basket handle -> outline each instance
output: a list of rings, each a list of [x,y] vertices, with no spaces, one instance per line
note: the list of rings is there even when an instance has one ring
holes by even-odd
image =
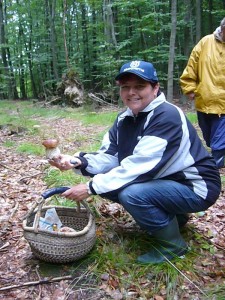
[[[50,189],[47,190],[40,195],[45,199],[46,199],[56,194],[61,194],[65,192],[67,190],[71,188],[64,186],[60,187],[54,187]]]
[[[43,200],[39,202],[38,208],[37,211],[34,222],[34,231],[37,232],[38,232],[38,226],[41,214],[41,210],[45,199],[50,198],[50,197],[57,194],[61,194],[67,190],[71,188],[69,187],[61,186],[63,187],[54,187],[45,191],[41,194],[43,198]],[[88,205],[85,201],[80,201],[78,202],[77,203],[77,212],[81,211],[80,210],[80,204],[81,204],[86,208],[88,212],[92,215],[92,213]]]
[[[50,197],[56,194],[61,194],[67,190],[71,188],[70,187],[62,186],[60,187],[54,187],[45,191],[41,194],[44,199],[45,200]],[[81,204],[91,213],[90,209],[87,203],[84,200],[82,201],[77,202],[77,209],[78,213],[80,209],[80,204]]]

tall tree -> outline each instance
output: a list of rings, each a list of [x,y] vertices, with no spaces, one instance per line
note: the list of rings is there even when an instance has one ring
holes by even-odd
[[[59,79],[58,67],[57,50],[56,52],[57,46],[56,41],[55,22],[56,4],[56,0],[49,0],[48,3],[49,10],[49,14],[50,32],[51,49],[52,55],[52,66],[55,80],[58,81]]]
[[[90,68],[89,53],[90,55],[89,46],[88,31],[87,20],[86,11],[86,7],[84,3],[81,3],[81,7],[82,25],[82,29],[83,53],[83,70],[85,75],[85,79],[88,87],[90,87]]]
[[[103,3],[103,16],[104,24],[105,35],[107,40],[109,44],[111,44],[115,46],[117,45],[117,42],[115,34],[114,24],[112,8],[112,0],[104,0]]]
[[[173,81],[174,81],[173,77],[175,50],[176,32],[177,16],[176,18],[177,12],[177,0],[172,0],[171,9],[171,29],[169,53],[168,70],[167,92],[167,100],[171,102],[172,102],[173,98]]]
[[[26,44],[26,39],[24,34],[23,23],[22,25],[23,21],[20,11],[21,11],[21,8],[18,0],[16,0],[17,5],[18,9],[17,11],[18,13],[18,36],[17,41],[18,41],[17,45],[19,52],[18,58],[19,72],[19,73],[20,93],[22,98],[25,99],[27,98],[26,87],[25,80],[25,76],[26,76],[24,68],[25,68],[24,57],[23,48],[27,43]]]
[[[3,6],[3,2],[4,1],[0,0],[0,39],[1,53],[3,65],[3,69],[4,71],[3,76],[4,76],[7,88],[5,93],[3,95],[9,99],[13,99],[18,96],[16,88],[16,86],[13,74],[11,69],[10,68],[11,61],[10,56],[10,51],[8,46],[7,41],[5,30],[6,19],[4,19],[4,15],[3,11],[7,12],[6,11],[6,6]],[[6,12],[5,15],[6,17]]]
[[[202,0],[196,0],[196,44],[201,38],[201,14],[202,4]]]
[[[65,57],[67,68],[69,68],[69,58],[68,53],[66,31],[66,24],[67,8],[67,0],[63,0],[63,33],[64,45],[65,53]]]

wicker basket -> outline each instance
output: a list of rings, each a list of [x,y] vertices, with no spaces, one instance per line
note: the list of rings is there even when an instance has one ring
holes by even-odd
[[[70,188],[66,187],[59,187],[48,190],[42,194],[43,199],[31,209],[23,223],[24,237],[28,242],[34,255],[43,261],[55,263],[65,263],[77,260],[83,257],[91,250],[95,243],[96,238],[95,221],[93,216],[86,202],[84,201],[78,202],[76,208],[72,208],[59,206],[47,206],[43,207],[44,202],[46,202],[46,199],[56,194],[60,194]],[[44,216],[47,209],[51,208],[54,207],[63,225],[70,227],[76,230],[76,232],[58,232],[38,229],[39,219]]]

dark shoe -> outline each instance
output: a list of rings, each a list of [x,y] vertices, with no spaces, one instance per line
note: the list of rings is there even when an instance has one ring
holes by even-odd
[[[165,227],[152,234],[156,239],[157,243],[156,246],[152,246],[153,248],[147,253],[138,257],[137,260],[140,263],[146,264],[150,263],[154,264],[159,263],[179,257],[183,256],[187,251],[188,248],[186,243],[183,239],[180,233],[178,223],[176,217]]]
[[[189,214],[177,214],[176,216],[179,228],[181,228],[185,226],[188,221],[190,217]]]

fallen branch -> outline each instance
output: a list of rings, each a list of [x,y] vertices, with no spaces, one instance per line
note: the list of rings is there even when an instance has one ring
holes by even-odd
[[[48,101],[46,101],[50,98],[45,99],[47,100],[45,101],[43,106],[46,106],[52,103],[57,101],[61,101],[63,99],[61,97],[55,96],[57,97],[53,97]]]
[[[63,280],[72,280],[73,278],[73,277],[69,275],[69,276],[58,277],[46,279],[44,279],[37,281],[26,282],[22,284],[8,286],[0,288],[0,291],[4,291],[13,289],[18,288],[30,286],[33,286],[43,284],[47,284],[60,281]]]
[[[115,105],[106,101],[105,101],[102,99],[98,97],[92,93],[89,93],[88,96],[94,101],[102,104],[107,105],[114,107],[117,107]]]

